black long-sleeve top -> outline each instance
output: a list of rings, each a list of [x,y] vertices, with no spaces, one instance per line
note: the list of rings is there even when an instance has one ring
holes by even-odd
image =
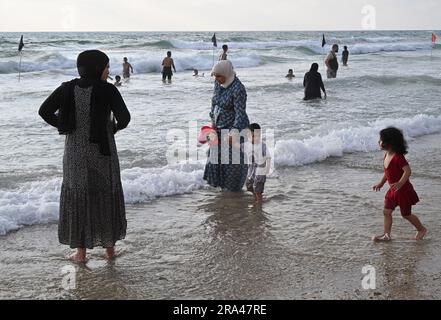
[[[62,105],[62,102],[64,98],[63,86],[60,86],[44,101],[39,110],[39,115],[49,124],[54,127],[59,128],[59,119],[57,111],[59,110]],[[110,111],[112,111],[114,115],[117,122],[116,127],[116,131],[126,128],[132,118],[128,110],[122,97],[117,88],[109,84],[108,88],[109,100]]]
[[[117,88],[109,83],[97,80],[79,79],[75,79],[64,83],[58,88],[44,101],[39,110],[39,115],[49,124],[57,128],[60,134],[68,134],[74,131],[76,126],[74,88],[78,86],[85,88],[92,86],[92,91],[90,105],[90,129],[89,142],[99,144],[100,152],[104,155],[110,155],[109,143],[107,132],[107,124],[110,118],[110,113],[113,112],[116,122],[113,123],[113,133],[123,129],[127,126],[130,121],[130,114]]]

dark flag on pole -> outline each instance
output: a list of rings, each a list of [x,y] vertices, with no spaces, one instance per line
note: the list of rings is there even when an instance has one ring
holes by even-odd
[[[18,51],[21,52],[24,46],[23,37],[23,36],[22,34],[18,48]]]
[[[214,34],[211,40],[212,40],[214,48],[215,47],[217,47],[217,42],[215,32]]]
[[[322,42],[322,47],[324,47],[326,43],[325,39],[325,35],[323,33]]]

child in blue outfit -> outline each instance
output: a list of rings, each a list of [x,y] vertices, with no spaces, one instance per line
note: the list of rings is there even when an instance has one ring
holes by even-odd
[[[248,171],[246,181],[246,186],[247,190],[253,193],[257,204],[262,202],[262,195],[264,190],[264,186],[266,181],[266,177],[269,173],[271,164],[271,157],[266,145],[261,138],[261,129],[260,125],[256,123],[252,123],[249,127],[251,135],[251,143],[247,141],[244,145],[244,151],[247,156],[248,162]]]

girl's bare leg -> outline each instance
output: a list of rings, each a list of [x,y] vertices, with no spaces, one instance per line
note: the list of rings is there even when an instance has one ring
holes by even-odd
[[[408,216],[404,216],[404,218],[410,222],[417,230],[417,232],[414,239],[417,240],[422,240],[426,234],[427,233],[427,229],[422,225],[418,217],[412,214]]]
[[[390,240],[390,237],[392,225],[393,219],[392,221],[392,216],[393,210],[389,209],[384,209],[383,213],[384,215],[384,234],[382,235],[376,236],[372,239],[378,241],[385,241]],[[387,233],[388,237],[384,237]]]
[[[393,210],[388,209],[384,209],[384,233],[391,234],[391,230],[393,221],[392,216]]]

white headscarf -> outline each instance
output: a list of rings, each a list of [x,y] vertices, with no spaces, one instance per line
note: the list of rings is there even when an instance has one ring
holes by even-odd
[[[221,84],[222,87],[227,88],[234,81],[236,73],[234,71],[232,63],[228,60],[222,60],[218,62],[215,65],[212,70],[212,74],[216,74],[224,76],[226,80],[224,84]]]

